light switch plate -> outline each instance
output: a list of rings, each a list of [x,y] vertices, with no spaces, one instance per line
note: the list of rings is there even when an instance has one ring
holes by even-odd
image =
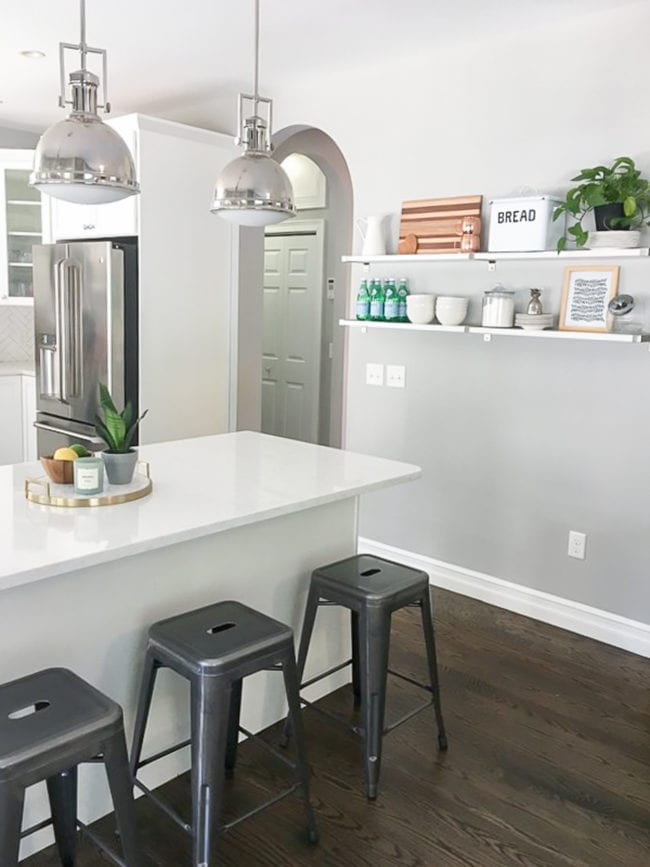
[[[384,382],[384,365],[377,363],[366,363],[366,385],[383,386]]]
[[[387,387],[400,388],[405,388],[405,366],[401,365],[386,365],[386,383]]]

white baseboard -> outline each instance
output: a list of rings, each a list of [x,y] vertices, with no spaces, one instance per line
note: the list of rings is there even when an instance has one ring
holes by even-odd
[[[624,617],[571,600],[520,585],[489,575],[443,562],[426,556],[360,537],[359,542],[359,552],[381,556],[427,572],[432,585],[456,592],[614,646],[650,659],[650,625]]]

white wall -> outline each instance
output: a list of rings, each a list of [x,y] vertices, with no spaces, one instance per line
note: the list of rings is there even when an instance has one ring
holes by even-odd
[[[650,585],[646,579],[650,544],[647,513],[650,438],[649,355],[643,348],[495,342],[488,354],[480,339],[393,334],[351,335],[345,432],[347,447],[413,460],[425,466],[425,479],[407,490],[384,493],[367,502],[362,512],[363,535],[650,623]],[[582,15],[568,3],[545,29],[484,38],[468,26],[466,39],[416,56],[378,55],[375,66],[353,67],[313,80],[296,75],[295,85],[275,94],[279,126],[302,123],[323,129],[338,143],[351,169],[357,215],[398,212],[403,199],[481,193],[486,197],[511,194],[525,184],[550,192],[565,189],[578,168],[629,153],[650,173],[650,113],[646,83],[637,63],[647,54],[648,5],[640,3]],[[444,268],[419,266],[409,274],[425,290],[479,296],[494,280],[477,263]],[[498,278],[517,288],[541,284],[557,302],[563,267],[519,264],[499,271]],[[361,368],[369,360],[407,364],[407,387],[403,393],[366,387]],[[648,299],[650,261],[622,268],[622,287]],[[583,563],[566,558],[566,539],[569,528],[589,532],[588,559]]]
[[[20,129],[0,126],[0,148],[31,148],[35,147],[40,136],[36,133]]]

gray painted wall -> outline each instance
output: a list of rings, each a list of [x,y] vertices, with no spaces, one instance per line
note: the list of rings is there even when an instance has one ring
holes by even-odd
[[[650,355],[647,348],[499,339],[484,345],[480,336],[405,334],[394,332],[349,335],[345,432],[347,447],[423,464],[423,481],[363,499],[360,532],[372,538],[650,623],[649,553]],[[650,174],[650,121],[641,86],[612,87],[611,70],[602,61],[614,44],[624,44],[630,56],[643,56],[647,30],[647,4],[637,3],[608,8],[564,5],[561,21],[549,17],[548,27],[485,36],[468,26],[463,42],[439,45],[427,53],[377,58],[377,65],[355,65],[306,82],[299,79],[274,95],[280,124],[308,122],[332,135],[349,163],[357,215],[397,213],[404,199],[483,193],[484,197],[513,195],[525,184],[550,192],[566,188],[577,169],[628,153]],[[562,265],[532,262],[499,266],[498,275],[489,275],[485,263],[421,266],[407,274],[421,291],[478,296],[498,278],[515,289],[538,284],[559,298]],[[402,391],[364,385],[364,366],[367,361],[406,364],[408,386]],[[650,286],[650,260],[623,265],[621,287],[647,297]],[[566,553],[569,528],[589,533],[586,562],[570,560]],[[351,288],[355,291],[362,273],[352,271]]]
[[[650,552],[649,512],[650,353],[646,344],[627,346],[576,342],[558,347],[557,342],[496,337],[486,344],[480,335],[408,333],[398,331],[382,334],[371,330],[350,339],[346,446],[350,449],[417,463],[425,470],[421,481],[364,498],[360,524],[360,535],[650,623],[650,582],[647,577]],[[460,263],[427,278],[411,269],[413,287],[442,290],[453,279],[454,289],[473,296],[472,319],[479,325],[481,291],[493,282],[484,263]],[[405,390],[365,385],[365,363],[405,364]],[[586,561],[567,558],[567,538],[570,528],[589,534]],[[623,289],[647,285],[648,262],[623,267]],[[499,267],[500,277],[511,286],[526,284],[521,264]],[[540,267],[537,282],[544,286],[560,282],[563,266],[553,264]],[[559,290],[543,292],[551,310],[559,299]],[[526,292],[520,291],[519,307],[523,309]]]

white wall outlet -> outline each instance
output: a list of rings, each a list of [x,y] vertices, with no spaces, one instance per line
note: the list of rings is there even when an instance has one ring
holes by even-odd
[[[400,388],[405,388],[405,366],[401,365],[386,365],[386,383],[387,387]]]
[[[586,545],[587,537],[584,533],[576,531],[569,531],[568,552],[568,556],[577,559],[584,560],[586,555]]]
[[[383,386],[384,382],[384,365],[376,363],[366,363],[366,385]]]

